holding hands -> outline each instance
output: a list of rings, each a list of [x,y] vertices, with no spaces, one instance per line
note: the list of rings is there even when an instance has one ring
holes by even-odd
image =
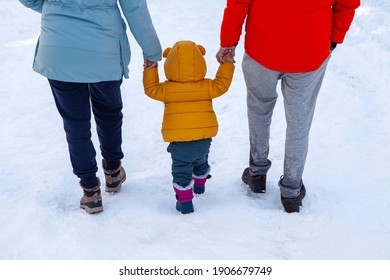
[[[235,58],[235,46],[231,46],[233,47],[221,47],[217,53],[216,56],[217,61],[221,64],[225,62],[228,62],[235,63],[234,56]],[[144,70],[146,70],[159,67],[158,66],[158,62],[151,61],[145,58],[144,57],[144,62],[143,66]]]
[[[235,58],[235,46],[230,46],[232,47],[221,47],[217,53],[216,56],[217,61],[222,64],[223,63],[227,61],[230,62],[235,63],[234,56]]]
[[[143,63],[144,70],[147,70],[153,68],[157,68],[158,66],[158,62],[147,60],[149,59],[144,58],[144,65]]]

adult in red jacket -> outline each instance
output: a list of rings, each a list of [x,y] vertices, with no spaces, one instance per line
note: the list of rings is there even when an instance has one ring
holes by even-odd
[[[286,212],[298,212],[306,192],[302,177],[308,149],[309,133],[314,113],[316,101],[331,53],[338,44],[342,43],[353,19],[356,8],[361,4],[359,0],[236,0],[227,0],[221,27],[221,47],[216,56],[217,60],[222,63],[226,54],[231,53],[233,57],[242,32],[242,27],[245,21],[245,51],[242,67],[247,88],[247,100],[250,141],[250,154],[249,167],[244,170],[242,179],[253,192],[266,192],[266,176],[272,162],[268,159],[269,149],[270,127],[273,110],[278,96],[276,88],[280,79],[287,124],[284,161],[284,173],[279,182],[282,204]]]

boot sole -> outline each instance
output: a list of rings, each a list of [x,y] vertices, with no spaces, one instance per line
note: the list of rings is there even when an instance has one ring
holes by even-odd
[[[80,208],[84,209],[88,214],[95,214],[99,213],[103,211],[103,207],[102,206],[98,207],[91,208],[85,205],[81,205]]]

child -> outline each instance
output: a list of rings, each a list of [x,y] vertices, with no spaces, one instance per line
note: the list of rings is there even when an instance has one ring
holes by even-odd
[[[162,126],[162,134],[164,141],[170,142],[167,151],[171,153],[172,165],[173,187],[177,197],[176,209],[183,214],[194,212],[192,200],[194,194],[202,194],[205,189],[205,183],[210,176],[210,167],[208,163],[208,155],[212,137],[216,136],[218,129],[218,122],[212,106],[212,99],[220,96],[227,91],[231,83],[234,70],[234,59],[230,56],[224,58],[228,61],[220,65],[214,80],[205,78],[206,72],[205,51],[204,47],[191,41],[179,41],[171,48],[167,48],[162,55],[166,60],[164,64],[165,74],[168,80],[159,84],[158,68],[144,70],[143,82],[146,94],[150,97],[165,103],[165,108]]]

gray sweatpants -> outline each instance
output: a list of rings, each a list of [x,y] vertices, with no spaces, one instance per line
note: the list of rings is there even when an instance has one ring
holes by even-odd
[[[291,73],[284,73],[273,71],[264,67],[245,54],[242,63],[242,67],[247,88],[247,102],[250,142],[250,170],[253,175],[266,175],[271,166],[271,162],[268,158],[269,150],[270,128],[273,110],[278,96],[276,88],[279,80],[281,80],[281,88],[284,99],[284,106],[287,125],[285,143],[284,166],[283,183],[279,184],[282,197],[296,197],[302,185],[302,176],[308,151],[309,133],[314,113],[317,98],[325,73],[326,67],[330,57],[326,59],[319,69],[313,72]]]

